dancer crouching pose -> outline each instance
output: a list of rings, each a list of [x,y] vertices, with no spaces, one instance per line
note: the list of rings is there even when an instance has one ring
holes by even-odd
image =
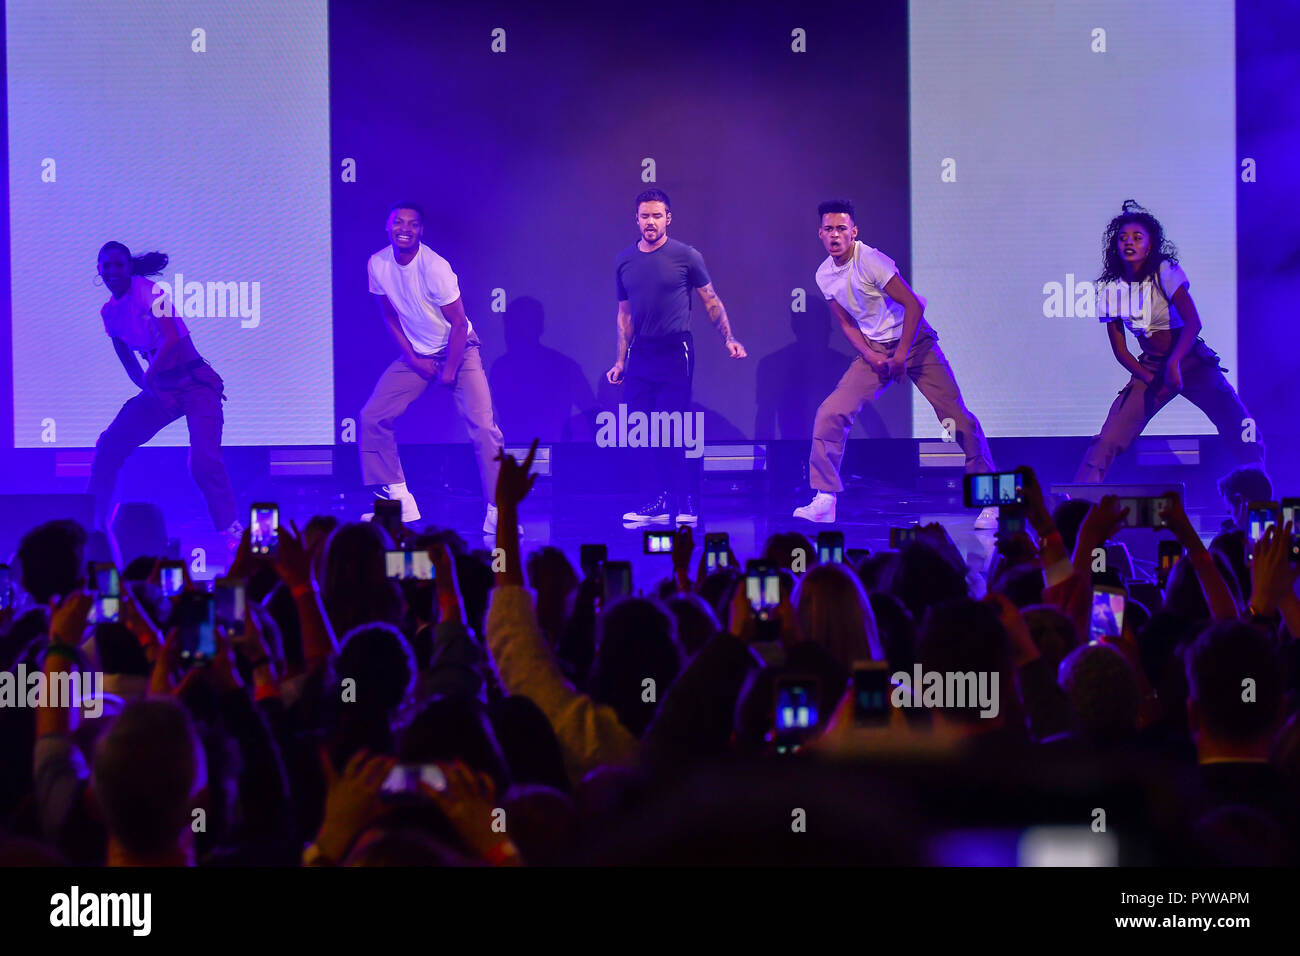
[[[112,295],[101,310],[104,327],[129,378],[142,391],[126,402],[96,443],[88,490],[95,498],[95,526],[105,527],[117,476],[128,455],[167,425],[184,415],[190,435],[190,472],[206,500],[213,526],[236,541],[244,529],[237,516],[234,494],[222,455],[224,382],[196,350],[186,324],[175,312],[169,297],[156,291],[151,278],[165,269],[170,257],[156,251],[133,257],[126,245],[111,240],[99,250],[98,273]],[[142,371],[136,352],[146,359],[147,369]]]
[[[1167,240],[1159,220],[1131,199],[1106,228],[1103,247],[1103,270],[1098,280],[1097,296],[1098,316],[1105,323],[1114,357],[1133,376],[1112,405],[1103,427],[1089,447],[1075,477],[1075,482],[1101,482],[1114,461],[1144,429],[1153,416],[1179,393],[1203,411],[1242,464],[1264,462],[1263,440],[1243,441],[1247,411],[1223,373],[1218,356],[1198,336],[1203,325],[1190,295],[1188,278],[1178,264],[1176,248]],[[1129,352],[1123,327],[1127,326],[1142,347],[1139,358]]]
[[[936,333],[923,316],[924,303],[902,278],[892,258],[858,240],[854,205],[845,199],[820,203],[820,236],[828,255],[815,277],[846,339],[858,354],[835,388],[817,410],[810,460],[810,482],[816,493],[811,504],[795,509],[793,516],[820,523],[835,522],[837,492],[844,490],[839,473],[848,433],[867,401],[879,399],[892,383],[907,375],[933,407],[940,422],[951,421],[955,439],[965,453],[967,473],[996,471],[978,419],[966,408],[953,372],[938,344]],[[997,528],[997,507],[989,507],[978,515],[974,526],[982,531]]]
[[[483,525],[484,534],[496,534],[498,511],[494,499],[503,435],[495,421],[492,400],[479,352],[479,340],[466,314],[456,275],[448,262],[422,242],[424,213],[418,204],[403,201],[390,209],[386,226],[390,244],[369,258],[369,290],[377,297],[384,323],[402,353],[383,372],[361,412],[360,457],[363,483],[382,490],[377,496],[402,502],[402,522],[419,520],[419,508],[406,483],[395,438],[395,421],[432,383],[450,391],[474,447],[487,508]]]

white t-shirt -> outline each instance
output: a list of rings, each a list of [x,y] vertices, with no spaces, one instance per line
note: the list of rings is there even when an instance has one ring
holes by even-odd
[[[415,352],[423,356],[430,356],[445,348],[449,342],[451,325],[443,316],[441,308],[461,298],[457,278],[446,260],[421,242],[415,257],[405,266],[397,264],[391,244],[373,255],[368,261],[369,289],[371,293],[387,296],[397,313],[402,327]],[[474,330],[470,323],[469,332]]]
[[[164,302],[157,307],[162,315],[171,315],[179,338],[189,336],[189,330],[173,307],[169,296],[155,291],[155,279],[133,275],[128,292],[119,299],[112,296],[100,310],[106,333],[123,341],[132,349],[142,354],[151,361],[164,338],[154,307],[155,300],[161,298]]]
[[[884,287],[898,271],[895,261],[881,251],[855,239],[853,255],[843,266],[836,266],[833,257],[828,257],[817,270],[816,281],[826,299],[837,301],[855,320],[865,337],[876,342],[888,342],[900,338],[905,308],[885,292]]]
[[[1162,293],[1155,288],[1156,275],[1147,276],[1141,283],[1131,283],[1124,280],[1114,280],[1100,285],[1097,290],[1097,314],[1102,323],[1121,319],[1133,335],[1146,335],[1153,332],[1182,328],[1184,323],[1171,301],[1174,294],[1180,287],[1189,284],[1186,274],[1178,265],[1164,260],[1157,271]]]

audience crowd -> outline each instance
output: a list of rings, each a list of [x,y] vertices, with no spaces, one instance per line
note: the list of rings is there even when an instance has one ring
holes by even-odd
[[[1175,495],[1163,516],[1185,552],[1162,589],[1125,563],[1112,542],[1125,516],[1115,497],[1048,508],[1032,471],[1024,468],[1028,532],[1000,541],[995,568],[971,568],[943,526],[928,524],[906,545],[847,564],[818,563],[815,545],[800,533],[774,534],[758,557],[780,567],[781,602],[770,622],[756,619],[736,556],[710,573],[688,528],[675,532],[671,576],[636,595],[606,602],[600,569],[585,575],[554,546],[521,555],[517,515],[532,485],[531,462],[502,457],[496,551],[472,551],[453,531],[403,529],[394,542],[381,525],[320,518],[282,529],[274,557],[254,558],[246,537],[227,575],[246,582],[248,611],[242,626],[220,627],[210,661],[187,667],[174,598],[161,597],[159,561],[143,557],[122,568],[120,620],[91,623],[83,528],[70,521],[49,522],[25,534],[15,559],[15,605],[0,613],[0,670],[54,688],[71,673],[104,675],[100,688],[76,701],[8,699],[0,710],[0,865],[212,865],[895,864],[1015,863],[1025,834],[1074,832],[1085,858],[1127,864],[1285,865],[1300,862],[1300,738],[1296,675],[1300,611],[1290,526],[1271,530],[1252,548],[1238,526],[1204,545]],[[943,699],[929,705],[894,686],[886,720],[855,720],[853,670],[864,661],[885,662],[889,673],[981,674],[996,684],[997,713]],[[792,753],[775,732],[777,686],[795,675],[817,690],[815,723]],[[1093,585],[1122,590],[1127,607],[1119,637],[1090,640]],[[384,552],[395,547],[429,552],[434,580],[389,579]]]

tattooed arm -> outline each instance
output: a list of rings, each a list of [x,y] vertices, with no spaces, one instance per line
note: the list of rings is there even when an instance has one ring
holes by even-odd
[[[696,290],[702,300],[711,320],[721,337],[732,358],[744,358],[747,354],[742,344],[733,336],[725,307],[713,288],[711,282]]]

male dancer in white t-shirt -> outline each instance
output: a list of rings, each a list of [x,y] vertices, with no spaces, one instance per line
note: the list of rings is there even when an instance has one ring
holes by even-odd
[[[394,422],[432,381],[451,390],[477,456],[483,491],[488,504],[482,531],[488,535],[496,532],[497,510],[494,500],[499,463],[495,460],[503,445],[503,435],[495,423],[490,392],[479,354],[479,340],[465,312],[456,276],[447,261],[421,242],[424,213],[418,204],[403,201],[390,209],[386,228],[391,244],[368,259],[369,291],[379,297],[381,313],[402,354],[381,376],[360,414],[360,458],[363,483],[381,488],[383,497],[402,502],[402,522],[417,521],[421,513],[406,484],[395,441]]]
[[[820,238],[829,256],[818,269],[816,279],[844,335],[858,355],[816,414],[810,462],[810,482],[816,493],[812,503],[794,510],[793,516],[820,523],[835,522],[836,494],[843,489],[839,473],[846,440],[854,421],[868,400],[877,400],[892,383],[907,375],[933,407],[941,423],[951,419],[955,439],[965,453],[967,473],[992,472],[995,468],[979,421],[965,406],[953,373],[937,342],[937,335],[923,317],[924,303],[901,276],[892,258],[857,240],[854,205],[845,199],[820,203]],[[976,529],[989,530],[997,527],[997,507],[983,509],[975,521]]]

